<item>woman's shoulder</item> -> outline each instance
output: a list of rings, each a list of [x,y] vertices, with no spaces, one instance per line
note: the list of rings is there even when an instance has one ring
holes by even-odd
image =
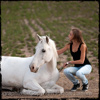
[[[87,44],[83,43],[82,42],[81,47],[86,47],[86,45]]]
[[[80,50],[81,49],[85,48],[86,50],[87,47],[85,43],[82,43],[81,46]]]

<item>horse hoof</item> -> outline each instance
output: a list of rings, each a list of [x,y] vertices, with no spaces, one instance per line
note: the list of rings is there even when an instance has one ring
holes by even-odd
[[[63,88],[60,90],[60,94],[64,93],[64,89]]]

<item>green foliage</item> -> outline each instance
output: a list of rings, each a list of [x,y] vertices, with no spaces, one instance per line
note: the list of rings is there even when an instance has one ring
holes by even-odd
[[[2,35],[1,33],[2,51],[2,55],[22,56],[25,57],[24,52],[21,51],[21,48],[22,49],[27,45],[29,52],[33,52],[31,50],[35,51],[34,47],[36,46],[35,37],[33,37],[31,32],[28,26],[25,24],[24,19],[26,19],[30,22],[28,24],[34,29],[37,34],[42,35],[38,27],[36,27],[36,25],[32,23],[32,20],[34,20],[36,24],[40,26],[44,31],[45,32],[44,35],[48,35],[49,37],[55,41],[57,48],[62,48],[69,40],[65,39],[67,38],[71,28],[73,26],[77,27],[83,31],[83,37],[87,45],[89,51],[93,52],[93,56],[98,57],[98,46],[97,42],[92,40],[93,39],[97,40],[98,42],[99,26],[99,15],[98,17],[99,10],[99,6],[97,2],[98,1],[85,1],[81,3],[82,2],[76,1],[61,1],[57,2],[53,1],[52,2],[46,1],[11,1],[13,2],[5,1],[1,1],[1,29]],[[69,52],[65,52],[64,54],[70,56]],[[72,58],[68,58],[69,61]],[[5,30],[5,34],[4,32]]]

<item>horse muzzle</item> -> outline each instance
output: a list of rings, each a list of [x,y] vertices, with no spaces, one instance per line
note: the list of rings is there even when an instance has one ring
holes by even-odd
[[[38,70],[38,68],[35,68],[33,65],[31,68],[30,66],[30,71],[36,73]]]

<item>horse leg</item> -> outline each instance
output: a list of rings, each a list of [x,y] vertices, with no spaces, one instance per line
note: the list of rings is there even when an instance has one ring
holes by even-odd
[[[34,81],[35,82],[31,81],[33,82],[28,82],[23,85],[24,89],[22,89],[21,94],[28,95],[42,95],[46,92],[45,91],[38,83]]]
[[[54,81],[50,81],[45,83],[41,86],[44,88],[47,94],[48,93],[58,93],[62,94],[64,91],[63,87],[60,86],[56,84],[55,83]]]
[[[51,88],[47,88],[46,91],[46,93],[58,93],[62,94],[64,92],[64,88],[56,84],[54,84]]]

